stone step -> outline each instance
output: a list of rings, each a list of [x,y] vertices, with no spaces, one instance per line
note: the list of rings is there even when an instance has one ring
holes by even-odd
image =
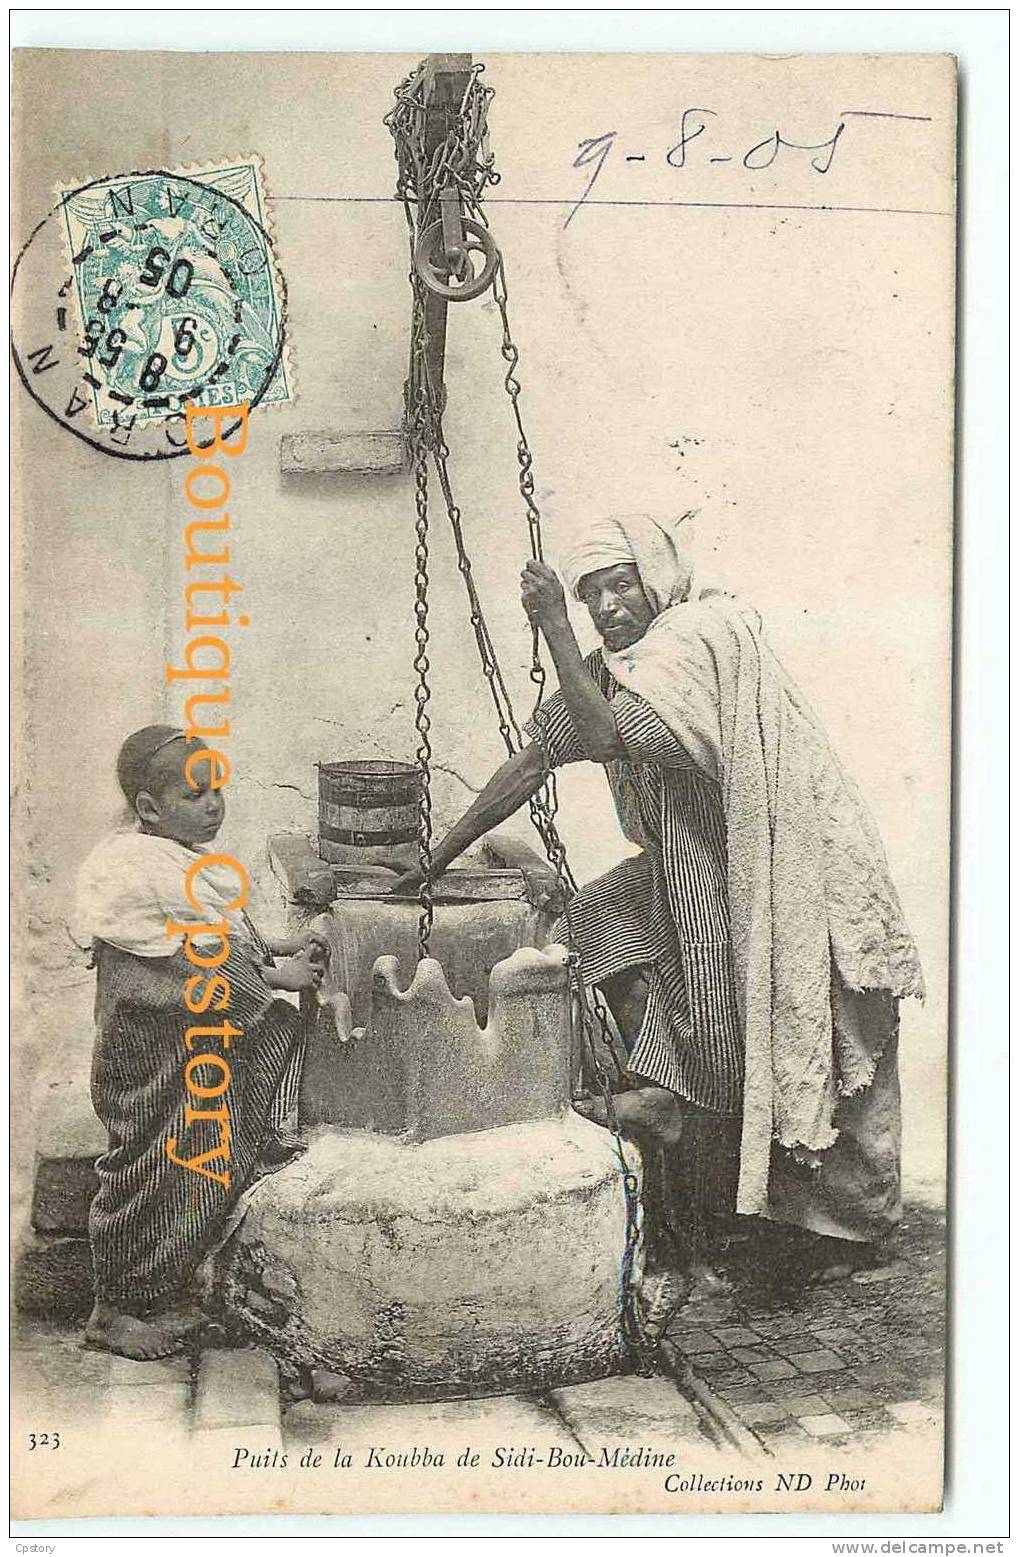
[[[288,1407],[284,1416],[285,1444],[296,1453],[319,1444],[352,1455],[355,1466],[363,1466],[370,1450],[381,1456],[413,1452],[415,1446],[444,1454],[447,1469],[465,1450],[481,1454],[481,1465],[490,1465],[495,1448],[532,1446],[545,1460],[551,1447],[566,1453],[580,1453],[579,1444],[546,1399],[501,1394],[472,1400],[383,1405],[318,1404],[308,1399]]]
[[[184,1356],[137,1362],[84,1346],[80,1323],[76,1327],[18,1317],[11,1328],[11,1374],[14,1402],[27,1431],[36,1430],[40,1421],[61,1429],[65,1439],[83,1445],[94,1436],[110,1434],[111,1440],[122,1441],[125,1436],[148,1437],[153,1446],[158,1445],[159,1464],[163,1468],[169,1438],[184,1440],[191,1421],[191,1360]]]
[[[194,1431],[202,1436],[203,1447],[211,1449],[217,1444],[249,1446],[259,1453],[280,1448],[282,1443],[279,1375],[275,1359],[263,1348],[205,1350],[200,1360],[194,1397]]]
[[[670,1378],[625,1376],[565,1387],[551,1391],[552,1403],[589,1454],[597,1456],[602,1448],[612,1450],[644,1446],[656,1452],[704,1448],[707,1442],[698,1413]]]
[[[190,1399],[192,1367],[191,1359],[184,1354],[142,1361],[88,1349],[86,1355],[102,1360],[105,1368],[104,1382],[111,1388],[127,1387],[133,1389],[153,1387],[161,1390],[173,1386],[186,1388]]]
[[[158,1399],[165,1386],[171,1386],[164,1399],[170,1416],[178,1415],[184,1403],[190,1411],[190,1365],[187,1357],[137,1363],[83,1345],[81,1322],[72,1328],[50,1321],[27,1320],[19,1316],[12,1328],[11,1374],[14,1397],[44,1416],[50,1410],[81,1432],[84,1423],[98,1416],[127,1421],[126,1407],[113,1406],[123,1388],[133,1394],[152,1384]]]
[[[159,1424],[159,1431],[179,1435],[188,1432],[191,1420],[191,1386],[189,1381],[178,1381],[168,1378],[159,1383],[119,1383],[104,1394],[102,1415],[107,1422],[129,1429],[137,1427],[144,1433],[151,1430],[152,1424]],[[139,1368],[146,1364],[134,1364]]]
[[[91,1105],[87,1071],[64,1083],[53,1083],[43,1091],[36,1129],[36,1155],[31,1208],[31,1224],[38,1232],[86,1234],[89,1206],[98,1186],[93,1164],[108,1148],[107,1136]]]
[[[36,1163],[31,1206],[31,1225],[37,1232],[87,1234],[89,1208],[98,1188],[98,1181],[94,1167],[95,1157],[59,1157],[39,1156]]]
[[[48,1320],[77,1320],[86,1317],[93,1303],[91,1256],[87,1238],[29,1233],[22,1241],[15,1260],[14,1289],[15,1306],[19,1312]]]

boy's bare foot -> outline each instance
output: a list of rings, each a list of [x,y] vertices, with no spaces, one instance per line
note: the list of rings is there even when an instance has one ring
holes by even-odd
[[[151,1360],[176,1354],[184,1347],[189,1330],[180,1328],[180,1316],[167,1316],[147,1321],[121,1312],[109,1305],[97,1302],[86,1324],[83,1340],[85,1346],[136,1360]]]

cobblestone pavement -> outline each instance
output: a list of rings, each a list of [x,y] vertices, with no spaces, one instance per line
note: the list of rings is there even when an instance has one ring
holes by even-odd
[[[890,1244],[888,1263],[828,1286],[809,1285],[802,1238],[787,1229],[748,1221],[717,1262],[733,1286],[731,1296],[688,1303],[668,1334],[716,1399],[723,1402],[775,1454],[814,1439],[838,1446],[876,1447],[893,1431],[930,1429],[942,1421],[944,1350],[944,1216],[913,1205]],[[713,1428],[666,1379],[615,1379],[553,1392],[548,1398],[512,1396],[432,1407],[320,1407],[308,1402],[285,1408],[282,1421],[275,1365],[266,1353],[207,1351],[199,1358],[136,1363],[81,1349],[79,1327],[18,1318],[13,1335],[12,1372],[16,1396],[32,1405],[33,1423],[92,1419],[149,1421],[233,1439],[241,1428],[278,1443],[281,1428],[285,1437],[354,1426],[415,1426],[421,1414],[484,1425],[503,1437],[522,1418],[547,1419],[576,1444],[653,1436],[694,1445],[712,1442]]]
[[[941,1423],[944,1403],[945,1221],[942,1213],[913,1204],[887,1247],[887,1262],[826,1286],[810,1284],[809,1242],[794,1230],[750,1220],[727,1244],[716,1264],[732,1285],[732,1296],[688,1302],[668,1332],[700,1377],[769,1448],[779,1451],[814,1438],[835,1446],[877,1447],[889,1432]]]
[[[274,1358],[260,1348],[205,1349],[199,1354],[138,1363],[82,1347],[80,1328],[21,1317],[12,1332],[12,1384],[25,1432],[57,1432],[80,1450],[85,1439],[117,1424],[153,1434],[195,1435],[200,1452],[229,1464],[235,1446],[255,1444],[259,1453],[333,1441],[353,1450],[384,1441],[407,1447],[426,1440],[435,1443],[451,1434],[479,1448],[518,1441],[551,1444],[572,1455],[648,1443],[698,1451],[711,1448],[717,1441],[709,1423],[668,1377],[616,1377],[544,1391],[427,1403],[356,1404],[285,1400]]]

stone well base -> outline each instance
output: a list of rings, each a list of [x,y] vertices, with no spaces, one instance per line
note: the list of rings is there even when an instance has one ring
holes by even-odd
[[[619,1326],[625,1211],[619,1159],[609,1132],[568,1111],[560,1117],[407,1144],[397,1138],[323,1126],[312,1132],[308,1154],[257,1186],[242,1226],[216,1258],[212,1274],[219,1303],[254,1336],[292,1364],[325,1366],[391,1395],[480,1393],[540,1386],[608,1375],[620,1364]],[[633,1170],[641,1171],[636,1148],[626,1147]]]

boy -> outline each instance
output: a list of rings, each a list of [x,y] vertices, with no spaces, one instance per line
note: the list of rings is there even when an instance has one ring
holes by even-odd
[[[96,1303],[85,1328],[85,1344],[140,1360],[178,1351],[201,1318],[184,1308],[187,1290],[202,1260],[225,1240],[239,1219],[241,1195],[258,1168],[279,1167],[301,1148],[280,1138],[280,1127],[296,1102],[301,1060],[299,1012],[272,991],[317,989],[327,954],[317,939],[266,943],[243,911],[247,883],[240,865],[207,849],[222,824],[225,807],[221,792],[211,787],[212,763],[195,755],[207,748],[172,727],[155,724],[127,738],[117,759],[118,780],[135,820],[133,830],[111,834],[92,851],[79,875],[78,919],[92,946],[97,973],[96,1034],[91,1083],[93,1106],[109,1133],[109,1150],[95,1164],[100,1185],[89,1215]]]

